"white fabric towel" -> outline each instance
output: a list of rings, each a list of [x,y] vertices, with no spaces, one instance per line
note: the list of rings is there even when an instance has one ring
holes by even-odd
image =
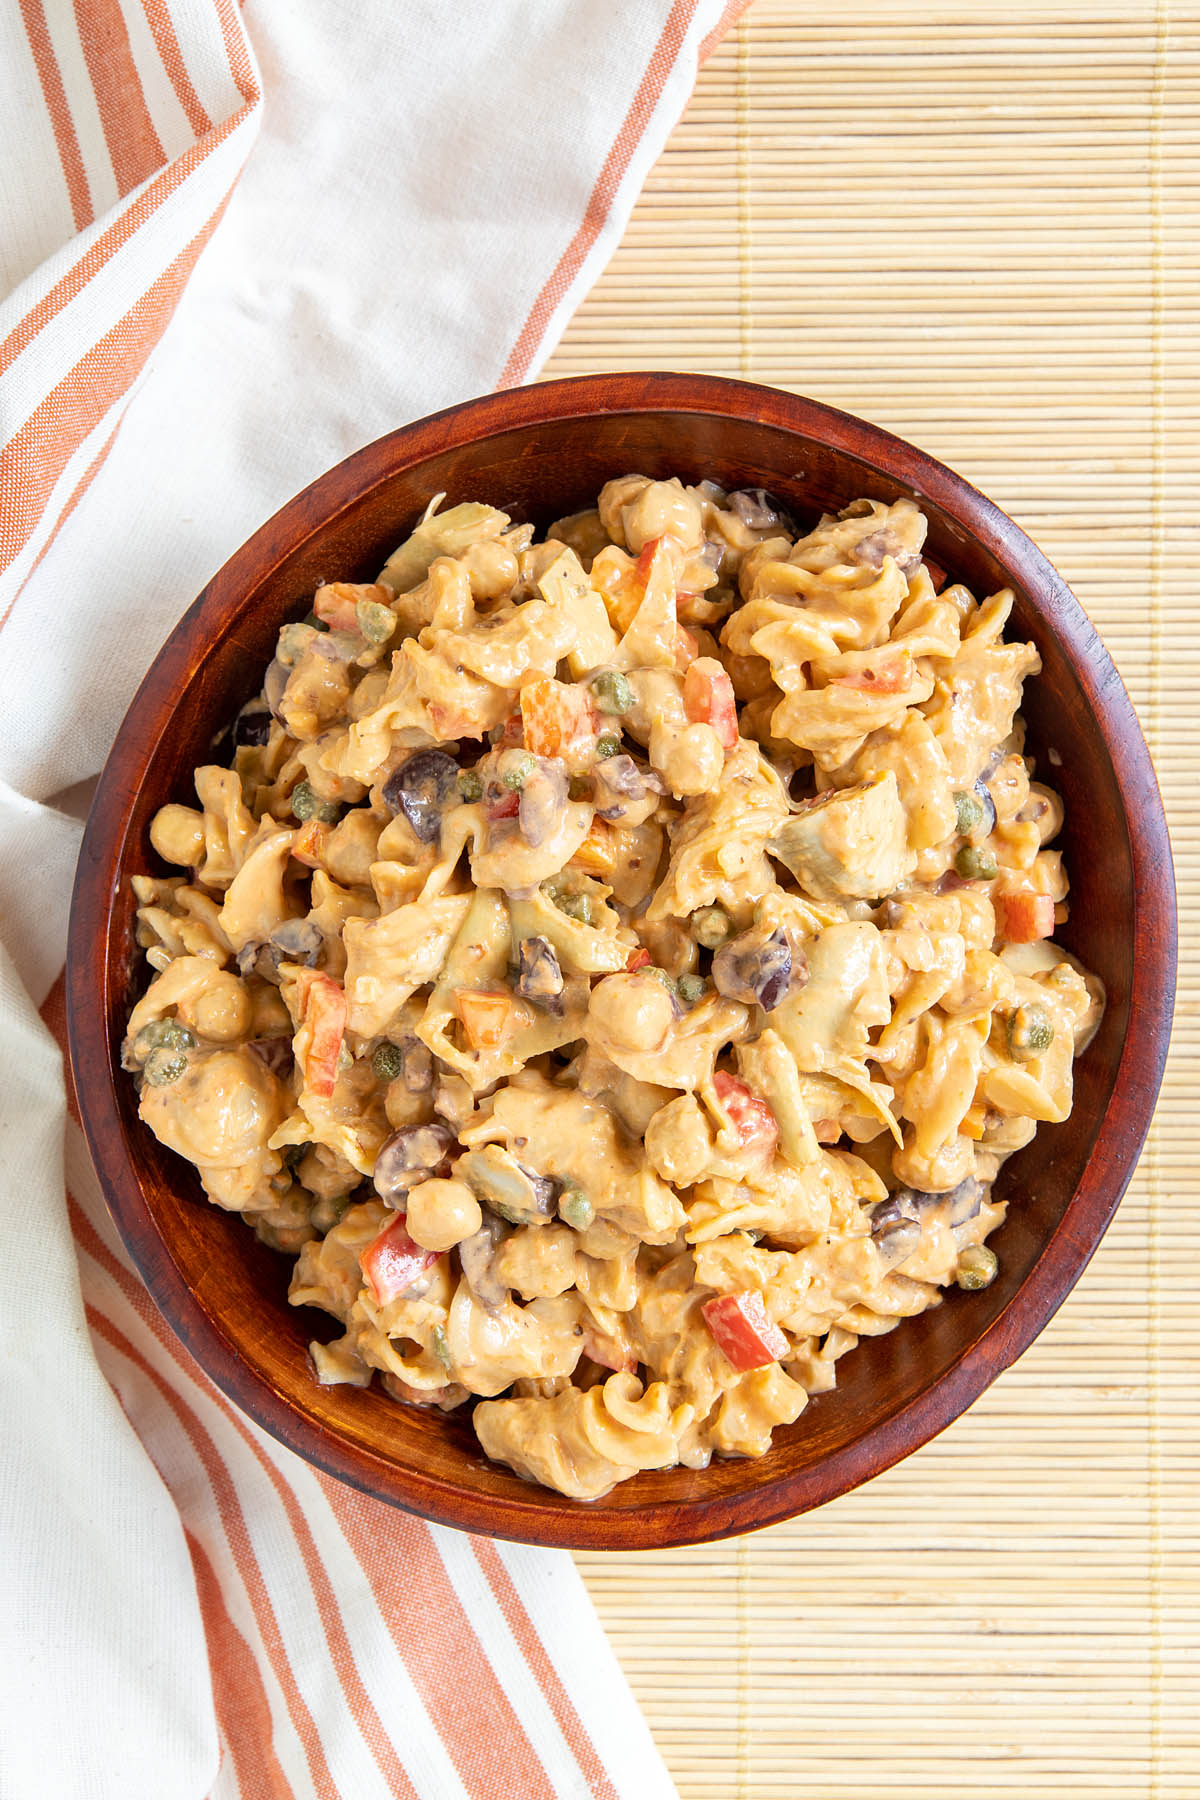
[[[301,1463],[231,1408],[165,1328],[121,1251],[67,1103],[61,1058],[62,966],[82,788],[97,772],[136,685],[163,638],[207,578],[259,523],[319,472],[388,429],[471,394],[531,377],[616,241],[645,173],[688,97],[699,61],[742,8],[719,0],[403,0],[397,4],[180,0],[19,0],[0,15],[0,1151],[3,1466],[0,1470],[0,1792],[6,1800],[241,1800],[584,1796],[657,1800],[674,1792],[568,1557],[437,1530],[353,1493]]]

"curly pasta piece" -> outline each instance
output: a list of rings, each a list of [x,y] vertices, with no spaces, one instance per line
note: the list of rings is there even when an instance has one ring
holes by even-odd
[[[475,1409],[474,1427],[486,1454],[523,1475],[577,1499],[598,1499],[638,1471],[670,1467],[677,1459],[678,1438],[692,1420],[690,1406],[671,1406],[663,1383],[654,1383],[644,1391],[633,1374],[615,1373],[602,1385],[583,1391],[570,1386],[555,1396],[489,1401]]]

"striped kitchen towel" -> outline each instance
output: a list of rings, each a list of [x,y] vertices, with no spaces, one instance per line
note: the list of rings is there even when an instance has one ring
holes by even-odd
[[[61,969],[80,810],[134,689],[165,634],[213,570],[276,507],[330,464],[399,423],[477,392],[531,378],[617,239],[645,173],[686,101],[699,62],[742,8],[738,0],[457,0],[288,0],[13,0],[0,11],[0,1166],[0,1406],[5,1454],[0,1472],[0,1792],[6,1800],[282,1800],[282,1796],[656,1800],[674,1791],[567,1556],[463,1537],[374,1503],[303,1464],[230,1407],[159,1319],[113,1232],[65,1092]]]

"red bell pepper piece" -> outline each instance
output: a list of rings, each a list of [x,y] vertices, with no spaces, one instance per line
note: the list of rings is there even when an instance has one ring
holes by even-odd
[[[998,895],[994,901],[998,936],[1005,940],[1016,943],[1029,943],[1052,936],[1055,924],[1055,903],[1050,896],[1029,891]]]
[[[892,649],[873,657],[871,663],[850,674],[834,677],[829,685],[839,685],[870,694],[890,695],[904,692],[911,684],[913,676],[912,658],[908,651]]]
[[[714,1088],[738,1135],[742,1149],[758,1148],[764,1157],[772,1155],[779,1136],[778,1123],[770,1107],[739,1079],[723,1071],[715,1071],[713,1078]]]
[[[614,1371],[635,1373],[638,1367],[638,1359],[632,1348],[613,1337],[600,1332],[592,1324],[584,1327],[583,1353],[593,1361]]]
[[[702,658],[688,665],[684,679],[682,696],[685,713],[691,722],[708,724],[715,732],[723,747],[728,750],[736,746],[739,736],[735,694],[729,676],[714,658]]]
[[[352,632],[357,630],[357,600],[360,594],[367,590],[353,587],[349,584],[333,583],[318,588],[314,596],[313,611],[316,617],[332,629]]]
[[[346,995],[340,984],[327,975],[305,970],[298,979],[302,1001],[302,1022],[309,1024],[309,1043],[304,1062],[305,1085],[317,1096],[329,1098],[334,1092],[347,1015]]]
[[[490,821],[516,818],[519,813],[520,796],[518,791],[508,791],[498,795],[493,799],[485,800],[484,809],[485,817]]]
[[[429,1251],[416,1244],[408,1233],[404,1216],[397,1215],[359,1256],[360,1267],[378,1305],[385,1305],[405,1292],[424,1273],[438,1261],[441,1253]]]
[[[626,972],[635,972],[651,965],[653,959],[649,951],[643,945],[630,952],[626,962],[625,967]]]
[[[454,995],[455,1002],[470,1048],[477,1051],[498,1048],[504,1041],[511,1027],[514,1004],[512,994],[462,989],[455,989]]]
[[[598,722],[588,694],[582,686],[565,684],[545,675],[536,675],[524,681],[520,693],[521,716],[525,748],[542,757],[567,759],[591,751],[598,733]]]
[[[755,1289],[719,1296],[705,1303],[701,1310],[713,1339],[736,1371],[745,1372],[776,1362],[788,1353],[788,1342],[782,1330],[768,1319],[762,1297]]]

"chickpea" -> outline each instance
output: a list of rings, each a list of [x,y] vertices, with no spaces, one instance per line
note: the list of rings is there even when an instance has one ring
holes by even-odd
[[[600,1029],[616,1044],[633,1051],[651,1051],[661,1047],[675,1019],[675,1007],[670,991],[657,977],[634,973],[613,975],[599,982],[591,993],[590,1012]]]
[[[703,523],[701,510],[695,498],[684,489],[677,479],[649,482],[635,498],[625,504],[621,510],[625,539],[630,551],[637,555],[650,540],[669,534],[685,548],[696,548],[703,542]]]
[[[447,1251],[482,1229],[482,1210],[470,1188],[460,1180],[434,1178],[418,1184],[408,1193],[406,1222],[409,1234],[416,1243],[427,1250],[438,1252]]]
[[[491,600],[506,596],[516,583],[519,575],[518,557],[509,546],[494,540],[481,540],[470,545],[460,559],[468,572],[472,597],[476,599]]]
[[[158,810],[150,826],[150,837],[153,848],[166,862],[183,867],[197,867],[205,858],[205,839],[203,815],[194,809],[178,804],[168,804]]]
[[[706,1172],[713,1158],[713,1138],[706,1116],[693,1095],[681,1095],[658,1110],[652,1117],[647,1128],[644,1141],[647,1161],[658,1174],[677,1187],[690,1187]]]
[[[679,729],[659,727],[653,732],[650,747],[650,759],[672,793],[682,797],[711,791],[719,780],[724,767],[725,751],[712,726],[698,723]]]
[[[906,1130],[904,1147],[893,1152],[893,1172],[900,1182],[924,1192],[945,1192],[956,1186],[972,1172],[974,1160],[974,1148],[971,1140],[961,1135],[953,1137],[940,1146],[931,1158],[918,1153],[912,1141],[911,1130]]]
[[[235,1042],[246,1035],[254,1014],[253,1003],[242,981],[230,971],[216,970],[203,987],[193,995],[186,995],[178,1001],[177,1015],[201,1037],[217,1043]]]

